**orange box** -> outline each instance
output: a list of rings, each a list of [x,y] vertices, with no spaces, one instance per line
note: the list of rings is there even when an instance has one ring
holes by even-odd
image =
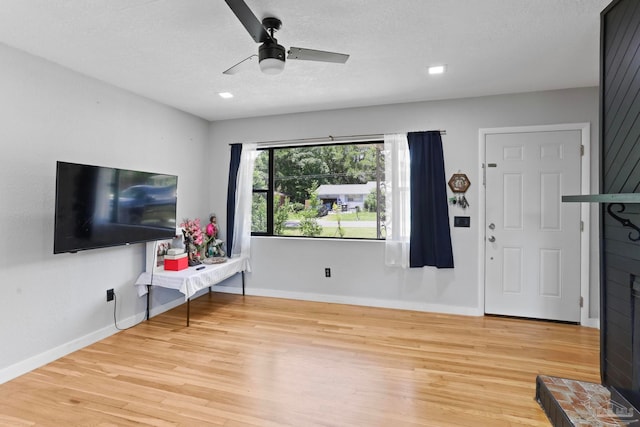
[[[184,270],[184,269],[188,268],[188,259],[185,255],[185,257],[178,259],[173,260],[171,259],[165,259],[164,262],[164,268],[165,270],[176,271]]]

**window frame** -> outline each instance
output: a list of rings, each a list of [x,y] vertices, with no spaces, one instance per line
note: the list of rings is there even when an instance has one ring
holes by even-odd
[[[293,145],[284,145],[261,147],[256,148],[260,156],[261,152],[268,152],[268,169],[267,174],[268,180],[266,188],[257,189],[252,187],[252,196],[258,194],[266,194],[266,219],[267,231],[252,231],[251,236],[261,236],[281,238],[306,238],[344,240],[384,241],[387,238],[383,236],[384,220],[380,218],[383,209],[378,208],[376,218],[376,238],[360,237],[294,236],[274,234],[274,217],[275,169],[275,153],[277,150],[301,148],[323,147],[351,145],[377,145],[381,148],[378,151],[376,159],[376,168],[382,171],[383,176],[385,171],[384,164],[380,165],[381,159],[381,154],[384,150],[384,140],[378,139],[373,140],[341,142],[329,141],[325,143],[320,143]],[[385,179],[380,179],[376,188],[377,198],[377,206],[380,206],[379,202]]]
[[[257,151],[266,151],[270,154],[268,156],[267,185],[267,189],[255,189],[252,185],[252,197],[256,194],[266,194],[266,202],[267,204],[266,209],[267,229],[265,232],[255,231],[250,232],[252,236],[276,236],[273,234],[274,226],[273,216],[274,184],[274,163],[275,159],[273,146],[265,149],[258,148]]]

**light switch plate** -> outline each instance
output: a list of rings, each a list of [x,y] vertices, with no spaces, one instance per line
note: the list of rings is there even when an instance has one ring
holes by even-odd
[[[468,216],[455,216],[454,219],[454,227],[470,227],[470,217]]]

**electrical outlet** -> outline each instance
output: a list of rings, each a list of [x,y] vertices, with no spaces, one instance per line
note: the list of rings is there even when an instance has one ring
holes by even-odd
[[[107,302],[114,300],[114,289],[108,289],[106,292],[106,298]]]
[[[331,278],[331,269],[329,268],[325,268],[325,277],[329,278],[330,276]]]

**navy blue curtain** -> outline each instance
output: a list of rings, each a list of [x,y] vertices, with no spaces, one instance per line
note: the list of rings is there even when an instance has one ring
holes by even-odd
[[[450,232],[442,142],[439,130],[425,132],[411,132],[407,134],[410,156],[410,208],[411,224],[410,247],[410,267],[434,266],[440,268],[453,268],[454,266]]]
[[[228,183],[227,206],[227,223],[226,244],[228,256],[231,256],[232,251],[233,233],[235,218],[235,205],[237,177],[241,158],[242,144],[231,144],[231,151]]]

